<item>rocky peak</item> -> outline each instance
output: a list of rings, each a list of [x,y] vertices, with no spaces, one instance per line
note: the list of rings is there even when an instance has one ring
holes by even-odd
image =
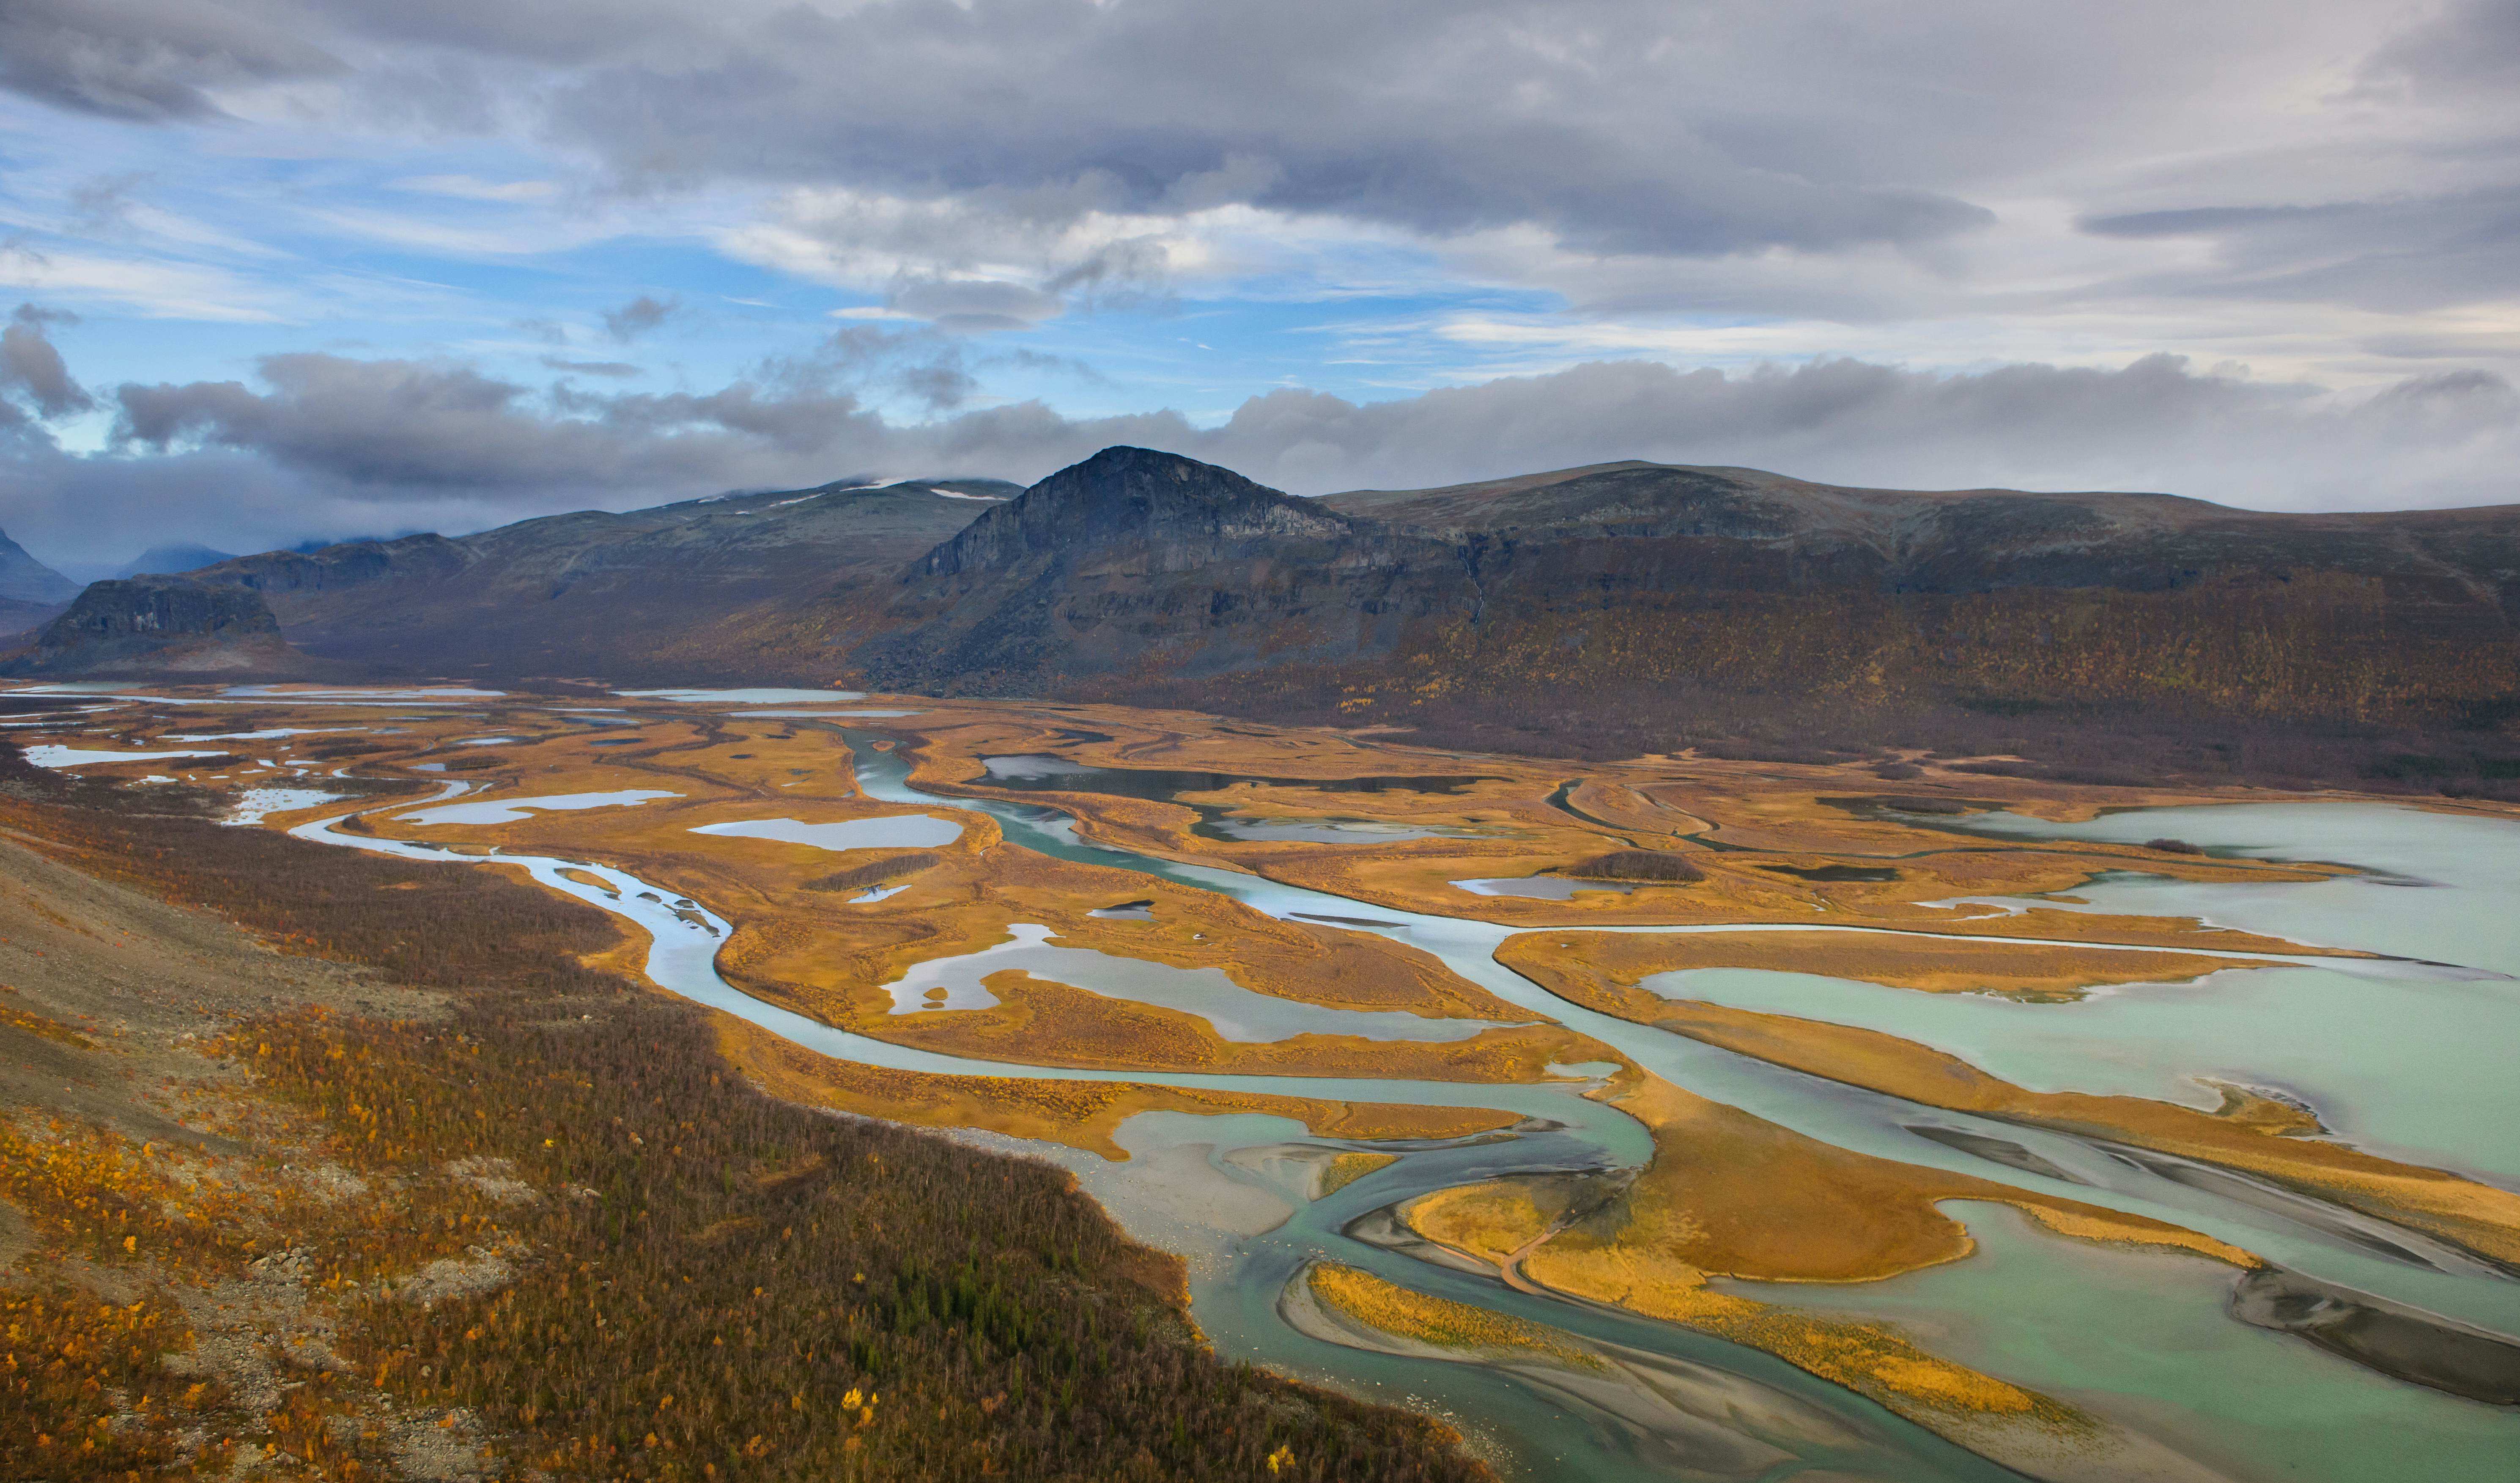
[[[69,600],[78,590],[76,585],[27,553],[4,532],[0,532],[0,597],[24,603],[57,604]]]
[[[201,581],[182,576],[144,576],[90,583],[66,611],[38,632],[30,652],[14,666],[19,672],[45,673],[288,668],[298,658],[281,638],[276,619],[258,593],[234,583]]]
[[[957,536],[932,550],[916,575],[938,576],[1004,569],[1042,560],[1054,564],[1073,553],[1130,551],[1151,571],[1182,571],[1262,553],[1261,548],[1290,541],[1336,541],[1351,535],[1355,523],[1340,514],[1255,483],[1228,470],[1153,450],[1116,445],[1041,480],[1016,499],[987,511]]]

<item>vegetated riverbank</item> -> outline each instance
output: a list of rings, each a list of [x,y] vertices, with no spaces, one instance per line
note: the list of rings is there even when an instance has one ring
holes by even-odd
[[[1681,1085],[1834,1147],[1850,1136],[1849,1152],[1890,1168],[1917,1166],[1927,1183],[1909,1191],[1927,1201],[1954,1187],[1949,1173],[1955,1160],[1973,1160],[1960,1166],[1978,1174],[1980,1162],[2044,1173],[2028,1148],[1985,1133],[1906,1125],[1901,1108],[1867,1108],[1872,1122],[1814,1114],[1799,1087],[1786,1099],[1766,1096],[1780,1084],[1748,1068],[1756,1063],[1673,1051],[1682,1042],[1651,1032],[1638,1038],[1616,1032],[1578,1001],[1552,1001],[1533,979],[1508,970],[1491,957],[1504,931],[1486,923],[1413,917],[1389,921],[1382,905],[1340,897],[1302,894],[1274,883],[1185,865],[1162,852],[1113,847],[1125,820],[1048,817],[1031,800],[994,804],[982,816],[904,786],[905,765],[1013,743],[1026,754],[1068,743],[1097,749],[1093,763],[1234,764],[1238,758],[1268,777],[1336,769],[1261,765],[1263,754],[1282,749],[1317,754],[1348,771],[1394,776],[1383,742],[1334,735],[1263,734],[1188,717],[1128,717],[1029,704],[941,705],[878,741],[861,732],[818,731],[816,721],[736,711],[698,722],[659,710],[609,722],[641,727],[645,745],[586,751],[611,736],[586,739],[572,712],[507,703],[488,714],[386,715],[394,747],[367,756],[361,769],[400,768],[434,781],[465,774],[453,786],[520,806],[523,818],[500,825],[423,825],[417,831],[450,851],[444,858],[480,859],[498,849],[529,849],[550,857],[535,868],[537,880],[611,902],[631,919],[684,944],[682,966],[651,969],[656,979],[740,1014],[755,1011],[743,999],[752,988],[712,998],[750,963],[766,993],[789,966],[827,973],[839,962],[833,950],[878,937],[883,945],[877,961],[844,970],[877,1014],[900,1006],[894,990],[884,987],[906,964],[1001,940],[1009,922],[1055,922],[1063,938],[1190,967],[1231,959],[1238,976],[1257,966],[1285,967],[1249,985],[1316,1005],[1329,999],[1343,1009],[1396,1009],[1413,1001],[1468,1011],[1467,1017],[1490,1017],[1501,1004],[1510,1018],[1538,1017],[1561,1012],[1602,1041],[1653,1060],[1653,1069]],[[1512,770],[1518,776],[1478,785],[1492,796],[1467,801],[1482,811],[1510,810],[1514,830],[1528,821],[1563,832],[1567,861],[1595,857],[1625,833],[1665,836],[1656,846],[1708,862],[1708,879],[1680,887],[1649,887],[1677,898],[1692,909],[1678,915],[1722,919],[1722,929],[1704,935],[1753,945],[1764,936],[1832,941],[1888,934],[1890,944],[1925,944],[1937,939],[1898,934],[1900,925],[2013,938],[2008,944],[1957,942],[1950,947],[1970,956],[2017,950],[2030,955],[2089,944],[2024,938],[2093,938],[2142,952],[2116,954],[2113,963],[2159,955],[2159,949],[2219,961],[2231,952],[2282,949],[2289,956],[2300,948],[2288,941],[2200,930],[2194,918],[2041,909],[1994,916],[2003,908],[1937,905],[1940,898],[1992,893],[2014,894],[2043,882],[2048,889],[2113,891],[2118,871],[2256,885],[2281,881],[2307,888],[2347,868],[2302,866],[2197,854],[2193,850],[2077,839],[2063,844],[1964,836],[1944,828],[1940,819],[1997,808],[2002,801],[2047,824],[2090,817],[2099,802],[2068,790],[1974,778],[1903,781],[1895,796],[1881,797],[1878,784],[1838,770],[1706,764],[1688,759],[1644,759],[1571,782],[1559,771],[1479,762],[1483,774]],[[918,1122],[931,1117],[1033,1137],[1058,1137],[1105,1154],[1155,1155],[1109,1167],[1143,1172],[1111,1176],[1101,1158],[1075,1159],[1068,1164],[1125,1221],[1137,1218],[1132,1190],[1153,1192],[1178,1170],[1197,1175],[1197,1162],[1171,1156],[1154,1125],[1207,1123],[1210,1118],[1181,1114],[1227,1110],[1202,1095],[1199,1103],[1159,1110],[1149,1122],[1110,1128],[1104,1121],[1135,1109],[1136,1091],[1101,1085],[1076,1097],[1002,1088],[1003,1076],[861,1076],[853,1065],[808,1055],[787,1058],[801,1062],[805,1080],[790,1094],[801,1101]],[[1933,1406],[1932,1428],[2023,1466],[2020,1446],[2072,1443],[2078,1455],[2090,1451],[2088,1434],[2018,1404],[2023,1396],[2055,1395],[2079,1412],[2094,1393],[2105,1401],[2134,1386],[2139,1394],[2178,1393],[2160,1388],[2160,1366],[2136,1342],[2123,1369],[2105,1370],[2097,1382],[2027,1361],[2020,1354],[1951,1354],[1952,1369],[1916,1369],[1908,1356],[1858,1345],[1865,1352],[1840,1356],[1801,1326],[1742,1326],[1730,1331],[1755,1348],[1790,1344],[1831,1365],[1861,1357],[1891,1362],[1875,1380],[1912,1382],[1920,1377],[1963,1404]],[[1519,1269],[1541,1283],[1553,1256],[1577,1258],[1576,1288],[1600,1290],[1598,1302],[1636,1308],[1634,1277],[1649,1275],[1652,1292],[1702,1306],[1732,1280],[1714,1275],[1712,1287],[1695,1287],[1694,1275],[1746,1272],[1793,1276],[1768,1258],[1765,1240],[1729,1246],[1762,1261],[1726,1257],[1689,1231],[1686,1221],[1601,1222],[1601,1229],[1564,1234],[1558,1253],[1535,1252],[1537,1264]],[[829,873],[832,853],[803,843],[727,836],[719,827],[735,823],[748,829],[772,815],[820,831],[916,811],[962,821],[965,829],[953,845],[931,847],[939,862],[874,905],[834,902],[806,884]],[[1321,1241],[1303,1256],[1328,1250],[1353,1262],[1362,1258],[1388,1280],[1409,1285],[1413,1278],[1377,1253],[1339,1249],[1344,1224],[1300,1228],[1315,1212],[1297,1207],[1298,1232],[1231,1253],[1236,1280],[1250,1277],[1254,1291],[1238,1291],[1196,1263],[1203,1246],[1192,1250],[1202,1317],[1221,1344],[1302,1373],[1359,1373],[1346,1359],[1325,1365],[1295,1330],[1256,1314],[1254,1290],[1274,1301],[1290,1272],[1270,1265],[1291,1242]],[[1808,1233],[1875,1229],[1876,1218],[1849,1222],[1843,1211],[1881,1212],[1885,1202],[1852,1190],[1850,1197],[1821,1215],[1781,1207],[1778,1193],[1812,1192],[1800,1170],[1780,1169],[1774,1141],[1704,1138],[1705,1125],[1680,1129],[1683,1155],[1675,1160],[1657,1146],[1653,1162],[1681,1174],[1682,1192],[1706,1182],[1686,1177],[1690,1164],[1741,1165],[1753,1176],[1748,1188],[1703,1190],[1713,1204],[1752,1212],[1775,1208],[1784,1218],[1774,1225],[1790,1246]],[[81,722],[88,746],[134,746],[164,729],[166,742],[197,741],[198,720],[124,712],[119,723]],[[2016,1316],[2009,1300],[1967,1288],[1967,1296],[1928,1315],[1915,1331],[1935,1352],[1987,1315]],[[1468,1189],[1474,1182],[1527,1172],[1508,1161],[1436,1173],[1427,1161],[1459,1150],[1418,1153],[1399,1178],[1420,1191]],[[1368,951],[1328,955],[1312,923],[1334,922],[1416,934],[1401,948],[1375,935],[1371,952],[1384,971],[1360,974]],[[2283,1343],[2307,1356],[2312,1343],[2372,1365],[2407,1347],[2394,1339],[2366,1343],[2359,1328],[2344,1334],[2327,1329]],[[1316,1133],[1369,1136],[1345,1124],[1363,1109],[1348,1100],[1352,1089],[1325,1092],[1328,1101],[1282,1109]],[[1359,852],[1352,845],[1206,844],[1199,853],[1252,853],[1267,876],[1285,871],[1257,852],[1414,853],[1427,841],[1399,841]],[[676,795],[638,806],[544,812],[529,805],[552,794],[613,793],[649,786]],[[1462,1406],[1438,1389],[1418,1394],[1483,1428],[1493,1401],[1520,1416],[1523,1403],[1490,1388],[1479,1404]],[[1582,1427],[1529,1431],[1514,1457],[1567,1457],[1566,1444],[1583,1447]],[[1413,859],[1407,868],[1424,876],[1415,891],[1456,893],[1449,876],[1471,874],[1441,858]],[[1590,1324],[1610,1310],[1582,1303],[1548,1303],[1530,1291],[1508,1301],[1524,1301],[1526,1318],[1550,1308]],[[211,782],[251,780],[295,765],[293,748],[249,774],[240,764],[202,771]],[[392,821],[419,810],[413,805],[376,810],[345,833],[414,832]],[[1837,1286],[1798,1282],[1750,1306],[1791,1309],[1805,1293],[1836,1294]],[[1428,805],[1463,808],[1464,800],[1449,793],[1377,795],[1396,800],[1414,819]],[[1940,1216],[1914,1223],[1928,1239],[1913,1249],[1930,1259],[1936,1244],[1929,1237],[1958,1229]],[[746,929],[781,915],[806,929],[780,939]],[[1542,1159],[1541,1168],[1593,1168],[1600,1160],[1592,1151]],[[1908,1279],[1931,1281],[1936,1272],[1977,1267],[1976,1259],[1919,1266]],[[1964,1404],[1981,1396],[1981,1379],[2003,1376],[2002,1390],[1984,1386],[2014,1409]],[[2056,963],[2047,981],[2016,985],[2019,990],[2064,988],[2072,973]],[[1829,931],[1831,920],[1872,919],[1871,932]],[[1588,1119],[1586,1135],[1558,1151],[1597,1147],[1602,1129]],[[2073,1162],[2057,1146],[2069,1141],[2023,1133],[2024,1141]],[[2145,1164],[2136,1172],[2159,1187],[2180,1186],[2172,1175]],[[2169,831],[2228,844],[2233,836],[2182,826]],[[889,1062],[895,1048],[862,1045],[850,1054]],[[762,973],[749,942],[771,949],[778,971]],[[2225,1289],[2189,1296],[2220,1316]],[[2335,1386],[2336,1397],[2350,1403],[2373,1396],[2365,1387]],[[1167,1246],[1175,1245],[1163,1225],[1131,1228]],[[1459,983],[1401,967],[1414,957]],[[2194,1365],[2180,1371],[2177,1384],[2190,1391],[2200,1383]],[[2155,1200],[2155,1214],[2192,1208],[2184,1199]],[[98,765],[132,772],[158,765],[144,759]],[[1080,868],[1044,874],[1033,856]],[[1642,1160],[1642,1148],[1624,1148],[1616,1162],[1632,1165]],[[765,1079],[758,1057],[739,1055],[739,1063]],[[1687,1214],[1672,1198],[1647,1215]],[[1265,932],[1272,947],[1256,956],[1248,939]],[[2299,1386],[2326,1384],[2315,1371],[2294,1377]],[[791,1027],[807,1043],[817,1043],[809,1020]],[[1604,921],[1601,913],[1567,913],[1588,925]],[[2313,1254],[2304,1269],[2337,1280]],[[1537,1144],[1551,1140],[1548,1130],[1516,1130]],[[2125,1254],[2095,1248],[2087,1258],[2096,1263]],[[968,1009],[936,1016],[972,1025]],[[2107,1466],[2138,1470],[2113,1449]],[[2104,1404],[2088,1408],[2095,1417],[2125,1412]],[[1288,1136],[1284,1124],[1263,1130],[1267,1141]],[[1256,919],[1220,901],[1242,902],[1262,915]],[[2070,1281],[2048,1283],[2057,1293],[2080,1291]],[[1123,798],[1138,808],[1165,810],[1169,805]],[[928,746],[930,735],[950,735],[950,744]],[[2287,1212],[2314,1203],[2285,1196]],[[1643,1184],[1646,1204],[1655,1204],[1656,1186]],[[618,873],[625,860],[640,872],[636,878]],[[1104,795],[1077,794],[1080,808]],[[2385,1284],[2366,1290],[2410,1296]],[[1457,1286],[1452,1297],[1481,1306]],[[1184,840],[1177,828],[1152,832]],[[2279,1233],[2275,1254],[2290,1261]],[[1442,758],[1442,766],[1460,768],[1463,759]],[[2161,832],[2147,824],[2133,838]],[[1399,1191],[1372,1196],[1377,1202],[1395,1200]],[[1660,932],[1618,941],[1649,942]],[[339,711],[322,711],[327,720],[346,719]],[[1765,903],[1761,910],[1743,913],[1743,904]],[[1900,1282],[1877,1284],[1889,1296]],[[767,1033],[752,1038],[778,1049]]]
[[[498,875],[321,850],[271,832],[129,810],[123,789],[66,786],[13,765],[0,827],[132,907],[119,918],[54,927],[64,981],[167,913],[226,941],[232,993],[203,1007],[199,1105],[160,1097],[152,1062],[98,1038],[77,1012],[143,1021],[140,1000],[72,1011],[33,984],[3,1032],[78,1059],[70,1074],[122,1087],[114,1108],[26,1102],[38,1086],[13,1087],[0,1292],[13,1326],[0,1450],[61,1479],[221,1467],[266,1448],[315,1476],[861,1477],[1474,1479],[1486,1474],[1438,1424],[1212,1361],[1185,1320],[1178,1263],[1126,1239],[1061,1172],[875,1122],[823,1115],[754,1092],[719,1054],[704,1016],[599,966],[622,942],[605,915]],[[327,1003],[381,977],[408,986],[387,1017]],[[194,1134],[182,1155],[135,1127],[145,1114]]]
[[[2508,1269],[2520,1268],[2520,1194],[2432,1168],[2409,1165],[2304,1135],[2324,1132],[2314,1114],[2239,1088],[2225,1088],[2223,1106],[2213,1113],[2143,1098],[2027,1091],[1978,1070],[1951,1054],[1878,1031],[1681,999],[1667,1000],[1636,986],[1639,979],[1695,960],[1691,948],[1647,936],[1581,938],[1581,949],[1553,934],[1530,934],[1508,941],[1498,959],[1571,1002],[1823,1078],[1936,1106],[2089,1137],[2243,1172],[2456,1245]]]
[[[2258,1262],[2244,1251],[2158,1221],[1837,1149],[1648,1077],[1613,1099],[1652,1132],[1655,1157],[1631,1179],[1508,1178],[1425,1193],[1394,1212],[1405,1229],[1495,1269],[1504,1281],[1599,1301],[1754,1345],[1932,1426],[1958,1416],[2007,1416],[2050,1429],[2087,1425],[2071,1409],[1926,1352],[1893,1330],[1838,1325],[1715,1291],[1707,1278],[1720,1275],[1801,1282],[1865,1281],[1966,1257],[1973,1246],[1963,1228],[1937,1208],[1943,1199],[1978,1197],[2016,1203],[2060,1235],[2192,1251],[2249,1270]]]

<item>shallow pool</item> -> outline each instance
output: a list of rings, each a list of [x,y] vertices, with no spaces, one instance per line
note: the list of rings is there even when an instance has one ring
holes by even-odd
[[[788,818],[730,822],[697,827],[690,832],[720,836],[754,838],[802,844],[829,851],[888,847],[931,847],[951,844],[961,837],[962,826],[927,814],[860,819],[812,825]]]
[[[629,789],[616,791],[474,800],[439,805],[393,816],[399,821],[427,826],[462,824],[471,825],[506,824],[526,819],[535,811],[574,811],[616,806],[637,806],[655,799],[683,796],[675,791],[652,789]]]

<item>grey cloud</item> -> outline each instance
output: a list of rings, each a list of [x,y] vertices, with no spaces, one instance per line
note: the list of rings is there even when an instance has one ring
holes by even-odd
[[[1058,295],[1090,307],[1132,305],[1157,300],[1163,295],[1167,275],[1166,252],[1158,240],[1142,237],[1106,244],[1052,276],[1043,286],[1044,292]]]
[[[2344,400],[2314,389],[2194,372],[2182,357],[2152,355],[2116,370],[2015,365],[1956,377],[1844,360],[1729,375],[1637,362],[1595,364],[1541,378],[1504,380],[1359,406],[1313,392],[1283,391],[1254,399],[1186,451],[1238,468],[1255,477],[1304,491],[1449,482],[1623,458],[1765,468],[1817,479],[1870,486],[2148,489],[2262,508],[2318,509],[2418,507],[2520,501],[2520,395],[2501,378],[2473,371],[2403,382],[2382,395]]]
[[[1019,347],[986,358],[985,364],[1012,366],[1021,370],[1054,373],[1072,376],[1082,381],[1100,385],[1109,385],[1112,382],[1092,364],[1078,357],[1052,354]]]
[[[163,450],[187,444],[253,452],[287,469],[388,498],[392,495],[654,486],[660,479],[716,482],[709,472],[763,452],[806,454],[824,447],[858,412],[845,393],[777,392],[742,382],[706,395],[596,395],[558,386],[546,411],[522,385],[488,378],[469,366],[299,353],[265,357],[258,368],[267,392],[233,382],[121,386],[116,443]]]
[[[818,353],[708,392],[597,394],[562,384],[543,397],[462,366],[302,355],[265,361],[261,388],[229,382],[119,388],[123,453],[79,458],[25,439],[0,445],[0,525],[68,559],[119,560],[135,533],[167,530],[228,550],[298,535],[416,528],[469,529],[574,507],[626,508],[733,487],[807,486],[848,472],[983,474],[1029,480],[1115,442],[1171,448],[1298,493],[1448,483],[1624,458],[1766,468],[1809,477],[1868,486],[2152,489],[2267,508],[2384,508],[2520,501],[2520,395],[2504,379],[2471,370],[2410,380],[2360,400],[2196,371],[2177,357],[2155,355],[2114,370],[2017,365],[1955,377],[1844,360],[1729,374],[1641,362],[1600,363],[1365,404],[1295,388],[1249,399],[1219,427],[1196,427],[1175,411],[1071,420],[1035,401],[903,423],[872,412],[849,383],[922,368],[952,376],[917,332],[882,339],[846,332]]]
[[[329,74],[342,69],[338,58],[298,36],[290,25],[203,0],[11,0],[0,12],[0,86],[68,109],[133,119],[156,120],[210,117],[220,112],[205,90],[223,85]]]
[[[680,299],[669,297],[661,300],[651,295],[641,294],[618,308],[605,312],[603,316],[608,331],[614,338],[625,342],[655,329],[680,308]]]
[[[286,15],[361,40],[376,78],[424,93],[456,83],[429,56],[545,68],[517,94],[549,95],[556,137],[599,152],[624,180],[749,180],[844,186],[920,200],[1031,192],[1091,194],[1100,207],[1163,215],[1237,202],[1337,215],[1437,234],[1533,222],[1581,250],[1704,255],[1787,246],[1930,242],[1985,224],[1989,213],[1944,190],[1901,178],[1868,128],[1830,138],[1802,121],[1813,98],[1880,68],[1817,67],[1805,17],[1703,3],[1679,10],[1659,0],[1416,0],[1363,7],[1328,0],[1223,9],[1193,0],[1093,6],[1066,0],[998,0],[980,7],[918,0],[828,10],[765,3],[453,0],[440,4],[317,0]],[[259,37],[275,30],[245,18],[280,0],[191,1],[201,25]],[[209,109],[196,85],[134,111],[135,116],[181,116]],[[232,70],[260,76],[331,62],[239,53]],[[1930,112],[1931,84],[1900,93],[1903,117]],[[1730,32],[1747,28],[1758,60],[1732,54]],[[1772,65],[1810,74],[1754,82]],[[196,46],[195,71],[227,55]],[[1916,49],[1964,62],[1958,45]],[[40,0],[71,16],[83,0]],[[118,0],[171,8],[188,0]],[[1918,32],[1950,19],[1919,15]],[[181,79],[169,61],[150,73]]]
[[[2403,81],[2423,88],[2507,88],[2520,80],[2520,0],[2459,0],[2401,34],[2370,59],[2364,70],[2367,81]]]
[[[1683,30],[1664,7],[1610,0],[1569,7],[1519,0],[1366,6],[1320,0],[1224,10],[1191,0],[1082,7],[1067,0],[1011,0],[975,9],[913,1],[826,15],[797,7],[751,32],[730,33],[722,57],[679,69],[628,63],[597,69],[559,97],[556,127],[636,174],[834,183],[914,197],[1096,184],[1107,209],[1167,213],[1191,199],[1338,215],[1440,235],[1533,221],[1581,250],[1683,254],[1941,239],[1992,220],[1982,208],[1934,191],[1794,168],[1765,157],[1761,135],[1722,110],[1699,107],[1672,67],[1644,60]]]
[[[667,0],[336,0],[327,8],[337,22],[371,35],[544,63],[578,63],[664,42],[690,42],[706,35],[710,7],[678,5]]]
[[[896,383],[902,392],[932,410],[944,410],[962,405],[976,392],[978,384],[975,378],[956,365],[935,363],[907,368],[898,375]]]
[[[938,328],[955,334],[1025,329],[1064,313],[1065,302],[1056,293],[1002,280],[926,278],[896,282],[887,294],[886,307],[934,322]]]
[[[30,402],[41,417],[50,420],[94,408],[94,398],[71,378],[63,357],[46,333],[47,324],[75,322],[74,316],[22,303],[0,335],[0,393],[14,393]]]
[[[549,369],[568,374],[590,375],[614,379],[636,378],[645,374],[642,368],[631,363],[573,360],[556,356],[544,356],[540,363]]]
[[[73,189],[68,196],[72,229],[87,234],[100,234],[123,228],[138,188],[151,178],[147,171],[126,171],[93,179]]]
[[[804,356],[771,359],[758,368],[756,379],[793,393],[828,394],[836,388],[880,397],[887,394],[905,397],[931,413],[951,410],[968,400],[979,389],[962,341],[943,325],[895,331],[873,325],[852,325],[833,332]]]
[[[2207,206],[2095,217],[2081,224],[2090,233],[2133,239],[2193,236],[2216,243],[2219,270],[2189,276],[2170,286],[2181,292],[2262,298],[2350,303],[2390,313],[2506,298],[2520,280],[2520,185],[2452,195],[2298,205]]]

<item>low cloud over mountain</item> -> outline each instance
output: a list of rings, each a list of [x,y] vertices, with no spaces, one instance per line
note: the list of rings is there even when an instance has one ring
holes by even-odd
[[[1235,468],[1293,493],[1436,484],[1622,458],[1772,468],[1810,477],[1871,485],[2155,489],[2269,509],[2333,509],[2447,505],[2505,501],[2520,441],[2520,396],[2501,379],[2470,371],[2408,380],[2378,392],[2345,397],[2213,373],[2164,355],[2109,371],[2024,365],[1947,376],[1845,359],[1731,374],[1642,362],[1598,363],[1366,403],[1295,388],[1250,398],[1210,427],[1173,411],[1104,418],[1067,418],[1037,402],[976,408],[907,424],[882,415],[848,377],[775,365],[711,391],[641,392],[510,382],[466,364],[294,354],[263,358],[254,380],[122,385],[99,396],[117,413],[109,452],[68,454],[43,429],[88,398],[50,348],[41,313],[22,312],[6,341],[16,395],[0,523],[51,560],[117,562],[129,556],[112,532],[142,528],[236,551],[378,530],[477,528],[529,515],[584,507],[622,509],[735,487],[803,486],[854,473],[995,475],[1024,481],[1113,442],[1164,448]]]

